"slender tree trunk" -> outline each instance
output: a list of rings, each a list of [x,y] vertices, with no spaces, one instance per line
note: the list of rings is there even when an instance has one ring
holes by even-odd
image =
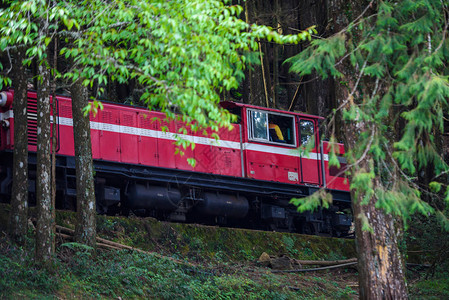
[[[76,161],[77,187],[77,222],[75,230],[75,239],[79,242],[95,248],[96,243],[96,213],[92,155],[89,116],[84,116],[82,109],[88,105],[87,89],[82,85],[80,79],[73,84],[71,89],[72,99],[72,110],[74,130],[75,157]]]
[[[247,69],[245,76],[244,89],[243,88],[244,93],[243,97],[245,102],[256,105],[262,106],[266,106],[266,99],[264,83],[264,75],[263,70],[261,64],[254,64]],[[251,0],[245,1],[245,18],[247,23],[256,23],[261,24],[260,20],[258,19],[257,15],[261,9],[259,7],[263,1]]]
[[[13,67],[13,76],[15,89],[13,102],[14,124],[14,141],[13,164],[13,181],[11,203],[11,209],[9,223],[9,236],[18,243],[22,245],[27,229],[28,188],[28,142],[27,107],[27,84],[26,69],[22,62],[25,56],[25,49],[19,49],[17,53],[17,59]]]
[[[276,44],[272,44],[273,50],[273,83],[271,88],[272,92],[273,108],[280,108],[278,96],[279,82],[279,64],[280,50],[281,46]],[[282,10],[282,6],[279,0],[274,0],[274,22],[276,30],[282,35],[281,14]]]
[[[53,253],[52,250],[53,241],[52,229],[54,220],[52,218],[54,207],[52,207],[51,190],[51,152],[50,147],[51,143],[50,130],[50,73],[47,62],[44,58],[38,67],[38,74],[42,77],[38,84],[37,97],[37,169],[36,189],[38,210],[36,238],[36,260],[43,262],[49,259]]]
[[[280,84],[284,90],[285,88],[286,98],[282,104],[281,102],[278,106],[284,109],[293,111],[297,109],[304,111],[303,106],[305,105],[297,105],[299,99],[303,92],[303,86],[299,84],[301,78],[296,74],[289,71],[291,64],[283,62],[280,66],[280,75],[283,79]],[[297,34],[299,29],[304,29],[300,22],[300,12],[304,9],[302,3],[300,4],[298,1],[292,0],[281,2],[282,12],[282,17],[279,18],[283,34]],[[301,44],[295,45],[283,45],[281,48],[281,54],[282,60],[292,57],[301,51]],[[282,101],[281,97],[279,100]]]
[[[304,81],[308,83],[302,86],[302,96],[305,101],[307,113],[318,115],[323,117],[327,116],[331,108],[330,97],[330,90],[329,83],[330,79],[321,79],[315,71],[310,75],[305,77]],[[328,36],[328,32],[326,31],[326,27],[328,19],[327,12],[327,0],[303,0],[302,3],[303,8],[300,12],[300,18],[301,30],[316,25],[317,36]]]
[[[51,91],[52,95],[52,115],[53,117],[51,153],[52,153],[51,160],[51,188],[52,186],[51,195],[51,203],[52,207],[56,209],[56,161],[57,139],[56,137],[57,133],[57,128],[58,124],[57,111],[56,86],[56,80],[53,75]],[[58,43],[58,39],[54,40],[53,58],[53,62],[52,66],[53,70],[57,70],[57,63]],[[54,221],[51,231],[52,231],[52,235],[56,236],[56,224]],[[51,239],[53,240],[52,247],[52,251],[54,254],[56,246],[55,243],[56,239]],[[56,220],[56,212],[53,208],[52,213],[52,220]]]

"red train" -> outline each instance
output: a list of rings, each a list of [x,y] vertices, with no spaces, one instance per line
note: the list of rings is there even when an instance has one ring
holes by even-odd
[[[311,234],[332,234],[338,236],[347,234],[351,224],[349,186],[342,170],[345,165],[344,157],[339,157],[342,165],[340,169],[328,166],[328,142],[320,142],[319,125],[320,117],[224,101],[221,105],[239,117],[232,130],[222,129],[218,132],[220,141],[211,137],[211,131],[203,132],[182,131],[183,122],[167,121],[162,113],[115,103],[104,103],[104,108],[94,116],[90,114],[93,158],[96,176],[97,209],[101,213],[134,212],[174,221],[200,222],[293,231]],[[73,129],[71,99],[59,95],[56,99],[57,113],[56,119],[57,133],[57,208],[73,209],[76,195]],[[12,108],[13,89],[1,92],[0,105],[0,121],[2,125],[0,133],[0,194],[3,199],[9,199],[12,179],[12,159],[14,119]],[[28,116],[30,199],[34,199],[36,171],[36,92],[28,92]],[[332,193],[334,201],[332,207],[309,213],[299,213],[289,202],[292,197],[304,197],[310,195],[323,186]],[[175,136],[194,142],[196,148],[184,150],[185,155],[175,155]],[[313,143],[311,152],[306,156],[301,154],[298,146]],[[187,158],[194,158],[197,163],[195,167],[189,165]],[[343,145],[339,143],[341,156],[344,152]]]

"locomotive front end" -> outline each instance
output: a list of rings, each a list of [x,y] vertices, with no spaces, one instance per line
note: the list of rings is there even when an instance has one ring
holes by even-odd
[[[12,141],[11,132],[11,125],[13,122],[13,114],[12,107],[13,93],[9,91],[2,91],[0,94],[0,150],[9,149]]]

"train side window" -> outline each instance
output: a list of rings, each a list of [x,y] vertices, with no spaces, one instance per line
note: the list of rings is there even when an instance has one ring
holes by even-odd
[[[307,144],[312,143],[315,143],[314,134],[315,133],[314,128],[314,124],[312,121],[306,120],[300,120],[299,125],[300,129],[301,143],[302,146],[306,146]],[[312,149],[315,145],[313,144]]]
[[[268,128],[267,130],[268,122],[268,114],[265,112],[255,111],[251,111],[251,121],[252,137],[253,139],[268,140]]]
[[[249,138],[253,140],[279,144],[295,145],[294,117],[276,113],[270,113],[266,112],[249,110],[249,123]]]

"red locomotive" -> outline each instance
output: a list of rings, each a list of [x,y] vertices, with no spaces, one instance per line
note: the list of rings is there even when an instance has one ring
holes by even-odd
[[[341,169],[328,166],[328,142],[320,143],[319,124],[321,117],[253,106],[239,103],[223,102],[222,106],[238,116],[238,122],[233,125],[233,130],[219,129],[219,141],[204,132],[180,131],[183,126],[182,122],[166,120],[162,113],[115,103],[104,103],[104,109],[90,116],[92,147],[96,178],[97,209],[101,213],[115,213],[119,211],[131,211],[169,220],[225,224],[233,226],[295,231],[300,233],[346,235],[351,224],[349,187],[343,171],[345,160],[340,156]],[[56,120],[57,132],[57,207],[62,208],[73,208],[76,196],[74,150],[71,101],[69,97],[57,96],[56,101],[58,115],[51,118]],[[0,134],[0,194],[4,200],[10,196],[12,177],[12,159],[14,118],[12,108],[13,90],[2,91],[0,102],[0,120],[2,124]],[[334,201],[330,208],[308,213],[298,213],[288,200],[310,195],[323,186],[332,193]],[[34,199],[36,139],[36,92],[28,92],[28,119],[30,199]],[[175,142],[177,136],[195,143],[195,149],[184,149],[185,155],[175,155]],[[308,155],[302,155],[299,146],[314,142]],[[194,158],[197,163],[194,168],[188,163],[187,158]],[[344,153],[343,145],[339,143],[340,155]]]

